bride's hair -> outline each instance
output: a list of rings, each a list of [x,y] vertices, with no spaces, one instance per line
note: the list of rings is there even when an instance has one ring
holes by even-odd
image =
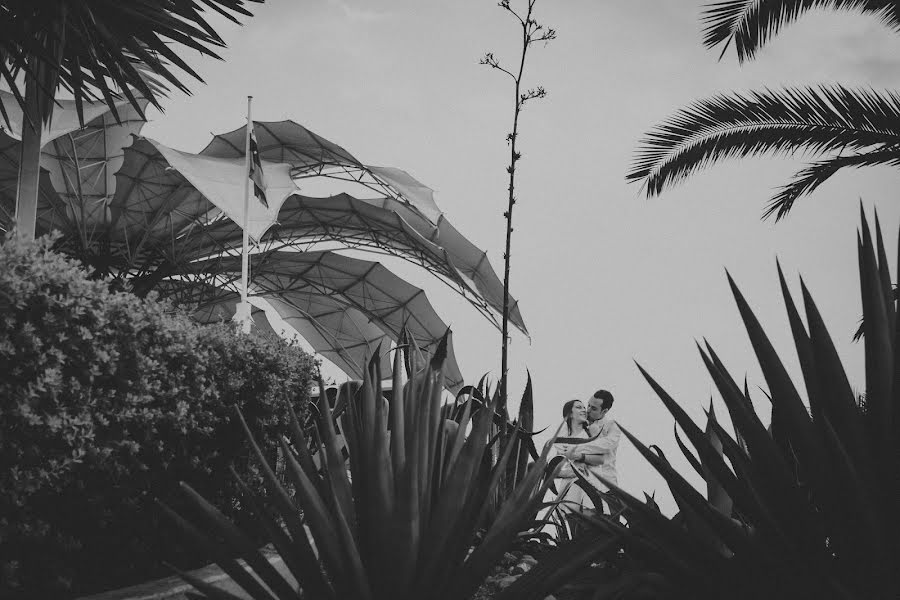
[[[570,436],[574,435],[573,428],[573,408],[575,403],[581,401],[578,399],[574,399],[567,402],[563,405],[562,413],[566,423],[569,437]],[[587,431],[587,423],[581,423],[580,425],[583,430]]]

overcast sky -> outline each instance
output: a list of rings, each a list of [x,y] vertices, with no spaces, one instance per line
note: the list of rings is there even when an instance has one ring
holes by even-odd
[[[527,367],[534,379],[537,427],[558,426],[562,403],[606,387],[617,397],[613,417],[647,443],[656,443],[688,473],[672,435],[672,420],[633,365],[637,359],[698,421],[714,389],[693,344],[706,336],[736,377],[764,386],[724,276],[729,269],[800,381],[775,271],[776,255],[799,294],[798,274],[802,272],[847,363],[853,385],[864,389],[862,347],[849,343],[861,313],[855,251],[859,201],[878,208],[893,258],[900,215],[896,194],[900,178],[894,169],[871,169],[840,176],[800,203],[783,223],[759,220],[767,200],[802,162],[780,158],[745,160],[718,166],[649,202],[624,178],[641,135],[680,106],[715,92],[836,81],[875,88],[898,87],[900,39],[873,20],[848,14],[813,14],[786,30],[753,63],[740,67],[731,54],[722,59],[701,47],[700,0],[538,0],[537,20],[558,29],[558,40],[530,50],[525,84],[545,86],[549,97],[529,104],[520,122],[519,200],[514,215],[512,288],[532,335],[532,342],[515,332],[511,352],[511,397],[520,396]],[[436,1],[268,0],[243,27],[220,26],[228,45],[221,62],[188,56],[207,83],[193,85],[194,96],[171,95],[165,115],[153,114],[144,134],[174,148],[197,153],[216,134],[239,127],[245,117],[246,95],[253,95],[255,120],[292,119],[348,149],[364,163],[400,167],[437,191],[437,202],[456,226],[489,255],[498,273],[502,273],[507,151],[504,139],[511,126],[512,91],[509,80],[477,63],[486,50],[509,64],[516,58],[517,25],[491,0]],[[468,380],[500,369],[500,335],[476,311],[422,269],[391,263],[391,268],[421,287],[453,330],[457,357]],[[668,513],[672,505],[667,488],[628,444],[619,451],[620,483],[635,494],[655,489]],[[768,423],[769,410],[760,392],[756,404]]]

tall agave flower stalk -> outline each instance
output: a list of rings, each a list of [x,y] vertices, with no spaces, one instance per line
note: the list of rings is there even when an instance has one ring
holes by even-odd
[[[494,492],[516,445],[510,443],[496,465],[487,469],[491,427],[496,401],[472,417],[471,402],[460,417],[458,428],[447,428],[442,417],[441,399],[446,342],[442,344],[427,366],[404,384],[401,351],[395,354],[393,374],[395,397],[390,406],[381,398],[379,356],[370,360],[360,391],[348,401],[340,423],[350,457],[349,476],[338,444],[333,417],[323,389],[320,395],[318,424],[310,441],[294,415],[290,441],[282,442],[287,474],[297,493],[294,497],[279,483],[238,413],[268,484],[267,497],[246,493],[258,527],[267,533],[297,584],[276,572],[241,531],[192,490],[184,486],[200,517],[193,523],[165,508],[179,528],[213,559],[255,600],[355,598],[365,600],[420,598],[465,599],[475,591],[519,531],[533,520],[551,479],[543,480],[549,444],[476,546],[471,548],[489,499]],[[185,574],[185,578],[208,598],[233,600],[237,597]],[[253,576],[234,560],[239,557],[245,560]],[[309,449],[317,446],[320,469]]]
[[[767,428],[752,407],[747,382],[739,386],[708,342],[698,349],[730,415],[734,436],[708,411],[706,431],[692,421],[680,405],[643,367],[638,367],[683,432],[688,442],[678,441],[690,464],[707,484],[706,496],[690,485],[657,448],[645,446],[623,427],[625,435],[666,480],[681,512],[672,519],[666,518],[655,505],[614,487],[610,493],[625,505],[626,526],[611,518],[592,519],[593,537],[561,548],[507,590],[503,598],[538,599],[562,583],[556,569],[573,566],[572,555],[592,556],[591,548],[613,560],[621,547],[631,562],[616,581],[603,583],[594,598],[607,598],[619,593],[677,597],[708,598],[801,598],[890,599],[900,597],[900,401],[900,328],[885,248],[876,215],[874,240],[864,215],[857,240],[863,317],[866,383],[864,397],[854,392],[822,317],[806,286],[800,283],[807,323],[802,319],[779,266],[779,278],[806,391],[805,401],[743,295],[729,276],[731,288],[767,385],[773,413]]]

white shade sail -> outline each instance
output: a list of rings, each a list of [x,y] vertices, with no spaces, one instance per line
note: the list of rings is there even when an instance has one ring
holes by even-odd
[[[401,202],[389,198],[373,199],[359,199],[344,193],[322,199],[295,194],[284,202],[277,223],[263,238],[263,248],[295,247],[302,248],[323,241],[338,241],[351,247],[377,250],[399,256],[422,266],[457,287],[470,302],[496,324],[498,315],[502,314],[503,286],[483,252],[458,232],[443,215],[436,226]],[[211,255],[221,248],[240,244],[241,229],[231,222],[222,221],[205,228],[202,236],[194,236],[184,242],[185,258],[194,259]],[[527,330],[514,298],[510,297],[510,316],[512,324],[526,334]]]
[[[261,159],[273,162],[292,164],[298,172],[318,172],[331,167],[342,167],[359,168],[363,165],[346,150],[293,121],[288,120],[277,122],[254,121],[254,129]],[[199,153],[204,156],[223,158],[243,158],[246,132],[246,124],[228,133],[215,135],[213,140]]]
[[[186,153],[171,149],[153,140],[148,139],[173,169],[177,170],[190,184],[212,202],[237,224],[242,225],[246,189],[248,185],[247,169],[244,158],[220,158]],[[253,194],[249,194],[248,203],[247,230],[253,240],[258,241],[269,227],[275,222],[284,199],[290,194],[298,190],[291,176],[292,164],[276,163],[263,160],[262,165],[265,176],[265,192],[268,206],[262,204]]]
[[[425,351],[433,352],[448,327],[435,312],[424,291],[399,278],[379,263],[352,258],[328,251],[310,252],[274,251],[251,256],[250,287],[254,296],[264,299],[318,351],[347,372],[360,378],[366,358],[383,345],[398,341],[403,327]],[[198,261],[181,275],[187,279],[162,283],[162,291],[185,305],[200,307],[207,319],[215,317],[214,306],[227,305],[227,315],[233,313],[233,305],[238,299],[236,286],[240,278],[240,257]],[[458,389],[464,382],[450,344],[445,366],[446,384],[450,390]]]
[[[42,143],[46,145],[60,137],[78,132],[82,128],[79,122],[75,100],[56,99],[51,119],[42,128]],[[17,140],[21,140],[24,117],[24,113],[12,93],[4,90],[0,90],[0,101],[3,105],[9,118],[10,135]],[[115,123],[116,120],[105,101],[85,101],[83,105],[83,112],[84,122],[89,124],[99,118],[109,123]],[[127,98],[122,98],[114,103],[121,122],[131,122],[137,114]],[[143,110],[149,103],[146,99],[139,98]]]
[[[146,123],[126,99],[117,104],[118,122],[104,102],[84,102],[85,127],[79,127],[74,101],[60,100],[49,123],[42,132],[41,177],[36,233],[43,234],[55,229],[63,232],[62,248],[82,256],[90,256],[92,247],[101,245],[110,223],[110,204],[116,188],[115,174],[123,164],[125,147]],[[0,198],[0,226],[8,228],[15,211],[15,185],[20,157],[21,112],[10,93],[0,91],[0,98],[10,113],[13,136],[0,131],[0,148],[4,155],[0,170],[4,198]],[[149,104],[146,100],[139,100],[143,109]]]

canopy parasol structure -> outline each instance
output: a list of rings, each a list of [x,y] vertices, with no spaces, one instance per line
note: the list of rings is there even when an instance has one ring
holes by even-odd
[[[0,229],[8,230],[13,222],[15,213],[18,175],[21,149],[20,141],[8,135],[6,131],[0,128]],[[39,202],[37,220],[38,231],[44,233],[56,229],[62,230],[68,234],[74,234],[78,232],[70,227],[66,206],[55,189],[48,170],[42,168],[39,180]]]
[[[382,265],[321,251],[323,243],[401,257],[418,265],[460,293],[497,327],[503,303],[502,285],[484,253],[452,226],[435,202],[433,191],[399,168],[366,166],[347,150],[292,121],[255,123],[267,188],[268,208],[252,200],[248,231],[255,242],[251,290],[264,299],[319,352],[347,372],[359,377],[365,356],[381,344],[396,340],[404,323],[422,348],[432,348],[447,330],[421,290],[394,275]],[[137,294],[155,290],[188,306],[199,320],[210,321],[233,314],[240,271],[241,223],[245,178],[243,150],[245,127],[215,137],[200,154],[181,152],[139,135],[144,123],[127,104],[119,108],[121,123],[114,119],[105,105],[85,103],[86,127],[79,129],[73,107],[63,102],[45,135],[38,217],[38,234],[59,231],[58,247],[103,274],[130,280]],[[16,136],[0,130],[0,230],[11,227],[20,149]],[[300,195],[297,185],[314,177],[351,182],[374,192],[375,198],[358,198],[345,194],[322,198]],[[527,333],[514,299],[510,298],[512,324]],[[454,358],[447,372],[450,386],[463,382]]]
[[[408,173],[398,168],[366,166],[340,146],[325,139],[293,121],[287,120],[276,122],[255,121],[254,125],[261,158],[265,160],[294,163],[293,178],[300,180],[312,177],[323,177],[353,183],[367,188],[380,196],[387,196],[404,203],[435,224],[442,213],[435,202],[433,190],[416,180]],[[246,129],[246,125],[235,130],[215,136],[212,142],[202,151],[201,155],[225,158],[240,158],[244,157],[243,144]]]
[[[399,278],[379,263],[352,258],[328,251],[294,252],[281,250],[256,254],[251,257],[251,287],[255,297],[264,299],[320,353],[349,373],[361,378],[366,360],[382,345],[397,341],[404,327],[424,350],[433,352],[448,329],[428,300],[424,291]],[[163,282],[159,289],[180,303],[198,307],[206,321],[233,314],[235,304],[239,299],[237,288],[241,276],[239,256],[226,259],[199,261],[182,273],[182,279]],[[446,385],[451,391],[459,388],[464,382],[450,344],[445,365]],[[225,312],[216,312],[215,307],[224,306]]]
[[[390,198],[359,199],[344,193],[325,198],[316,198],[295,194],[285,201],[279,214],[279,220],[262,239],[260,250],[290,247],[296,249],[314,248],[318,243],[336,241],[349,247],[384,253],[400,257],[422,266],[458,290],[487,318],[497,324],[496,315],[502,314],[502,283],[487,260],[486,254],[459,233],[443,215],[435,226],[402,203]],[[240,244],[241,229],[234,221],[223,220],[204,228],[202,236],[194,236],[184,241],[185,259],[194,259],[213,255],[221,248]],[[510,316],[512,324],[528,334],[515,300],[510,296]]]
[[[86,125],[80,128],[74,101],[60,100],[51,120],[43,129],[37,229],[39,234],[59,229],[63,234],[63,249],[98,267],[90,258],[101,256],[104,235],[109,226],[111,201],[115,191],[115,173],[124,161],[124,149],[133,134],[139,133],[145,122],[127,100],[118,103],[119,122],[113,117],[105,103],[85,103],[84,110]],[[9,229],[15,212],[16,181],[19,167],[22,114],[11,94],[0,91],[0,99],[10,114],[11,132],[0,132],[0,150],[3,156],[0,166],[0,228]],[[149,102],[141,100],[142,108]]]

